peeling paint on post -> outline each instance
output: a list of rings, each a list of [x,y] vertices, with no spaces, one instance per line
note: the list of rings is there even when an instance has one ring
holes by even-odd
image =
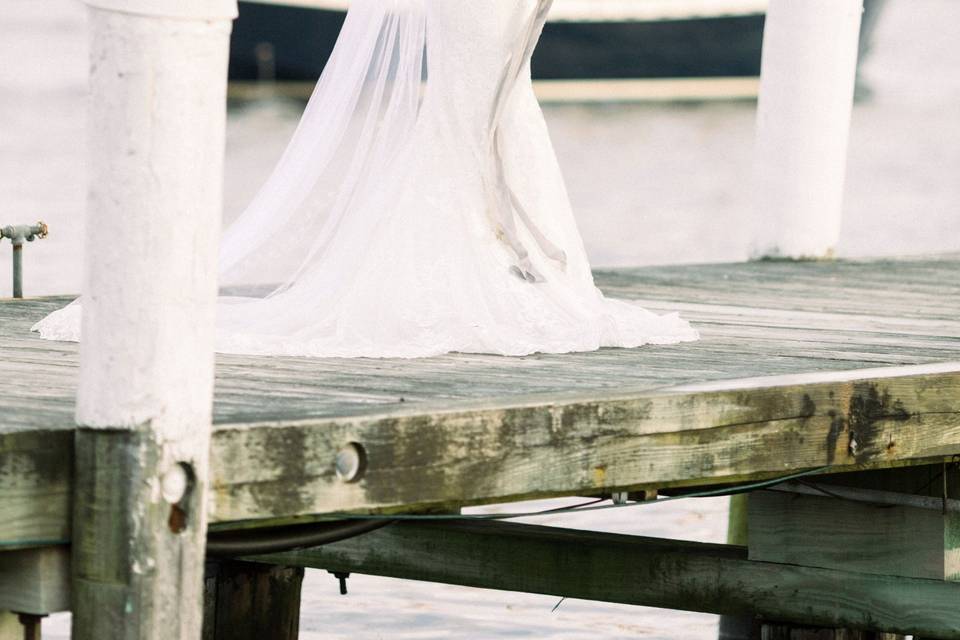
[[[762,72],[757,121],[755,197],[758,220],[754,250],[755,257],[831,258],[840,234],[849,132],[856,72],[863,0],[770,0],[764,35]]]
[[[152,638],[201,638],[203,562],[207,517],[205,504],[212,403],[216,256],[220,225],[227,61],[230,21],[237,14],[234,0],[88,0],[90,37],[90,176],[80,378],[77,401],[76,476],[73,534],[73,636],[74,640]],[[103,242],[98,233],[111,228],[111,242]]]

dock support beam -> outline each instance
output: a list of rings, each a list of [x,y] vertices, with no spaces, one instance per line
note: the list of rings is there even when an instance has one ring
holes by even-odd
[[[230,22],[236,11],[235,0],[88,0],[90,40],[90,174],[80,373],[77,404],[76,465],[73,528],[73,640],[177,638],[199,640],[201,635],[204,552],[207,516],[205,504],[212,403],[216,263],[220,224],[227,63]]]
[[[763,624],[758,640],[903,640],[903,636],[878,632],[862,631],[843,629],[828,629],[809,627],[768,624]]]
[[[753,250],[755,257],[777,257],[801,259],[831,258],[840,235],[849,132],[856,75],[863,0],[770,0],[765,27],[760,92],[758,108],[755,179],[756,237]]]
[[[13,277],[12,294],[14,298],[23,298],[22,279],[22,262],[23,244],[13,244],[13,251],[12,273]]]
[[[227,560],[215,560],[207,562],[205,579],[203,640],[260,640],[266,638],[273,640],[297,640],[299,627],[301,588],[304,572],[302,567],[288,567]]]
[[[749,560],[743,547],[657,539],[498,522],[466,521],[441,523],[399,522],[371,533],[316,548],[247,558],[262,562],[459,585],[742,616],[757,616],[766,621],[781,620],[796,624],[915,634],[933,638],[960,638],[960,584],[939,580],[899,577]]]
[[[40,640],[41,616],[19,614],[6,611],[0,611],[0,640]]]

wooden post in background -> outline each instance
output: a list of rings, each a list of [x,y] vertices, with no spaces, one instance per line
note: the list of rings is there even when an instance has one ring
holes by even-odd
[[[297,640],[299,627],[301,586],[304,574],[304,568],[279,566],[223,559],[207,562],[205,582],[203,640]]]
[[[727,544],[746,547],[748,543],[748,493],[731,495],[728,511]],[[744,616],[721,615],[718,626],[718,640],[750,640],[758,635],[760,627],[758,621],[751,617]]]
[[[863,0],[770,0],[764,34],[761,82],[758,108],[755,176],[756,230],[753,252],[755,257],[824,258],[832,256],[840,234],[849,131],[856,75]]]
[[[24,640],[25,630],[17,614],[7,611],[0,611],[0,640]]]
[[[235,0],[88,0],[90,33],[89,182],[80,377],[78,389],[73,536],[73,640],[200,639],[206,525],[205,500],[212,403],[216,266],[221,210],[227,61],[231,19],[237,14]]]

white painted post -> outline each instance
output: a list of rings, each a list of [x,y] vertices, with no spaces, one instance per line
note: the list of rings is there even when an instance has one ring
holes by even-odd
[[[859,32],[863,0],[770,0],[764,35],[761,82],[757,121],[756,166],[756,204],[758,220],[753,251],[754,257],[827,258],[832,256],[840,234],[847,150],[858,55]]]
[[[89,192],[80,377],[77,402],[76,473],[73,538],[73,639],[201,638],[203,573],[207,514],[204,501],[211,423],[217,251],[220,227],[228,49],[231,20],[236,14],[236,0],[86,0],[90,8]]]

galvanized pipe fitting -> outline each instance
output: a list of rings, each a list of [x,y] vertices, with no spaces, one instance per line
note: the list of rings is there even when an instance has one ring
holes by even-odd
[[[41,221],[33,225],[11,225],[0,228],[0,239],[7,238],[11,240],[13,247],[13,298],[23,298],[22,283],[22,250],[24,242],[31,242],[38,238],[42,239],[48,236],[48,226]]]

